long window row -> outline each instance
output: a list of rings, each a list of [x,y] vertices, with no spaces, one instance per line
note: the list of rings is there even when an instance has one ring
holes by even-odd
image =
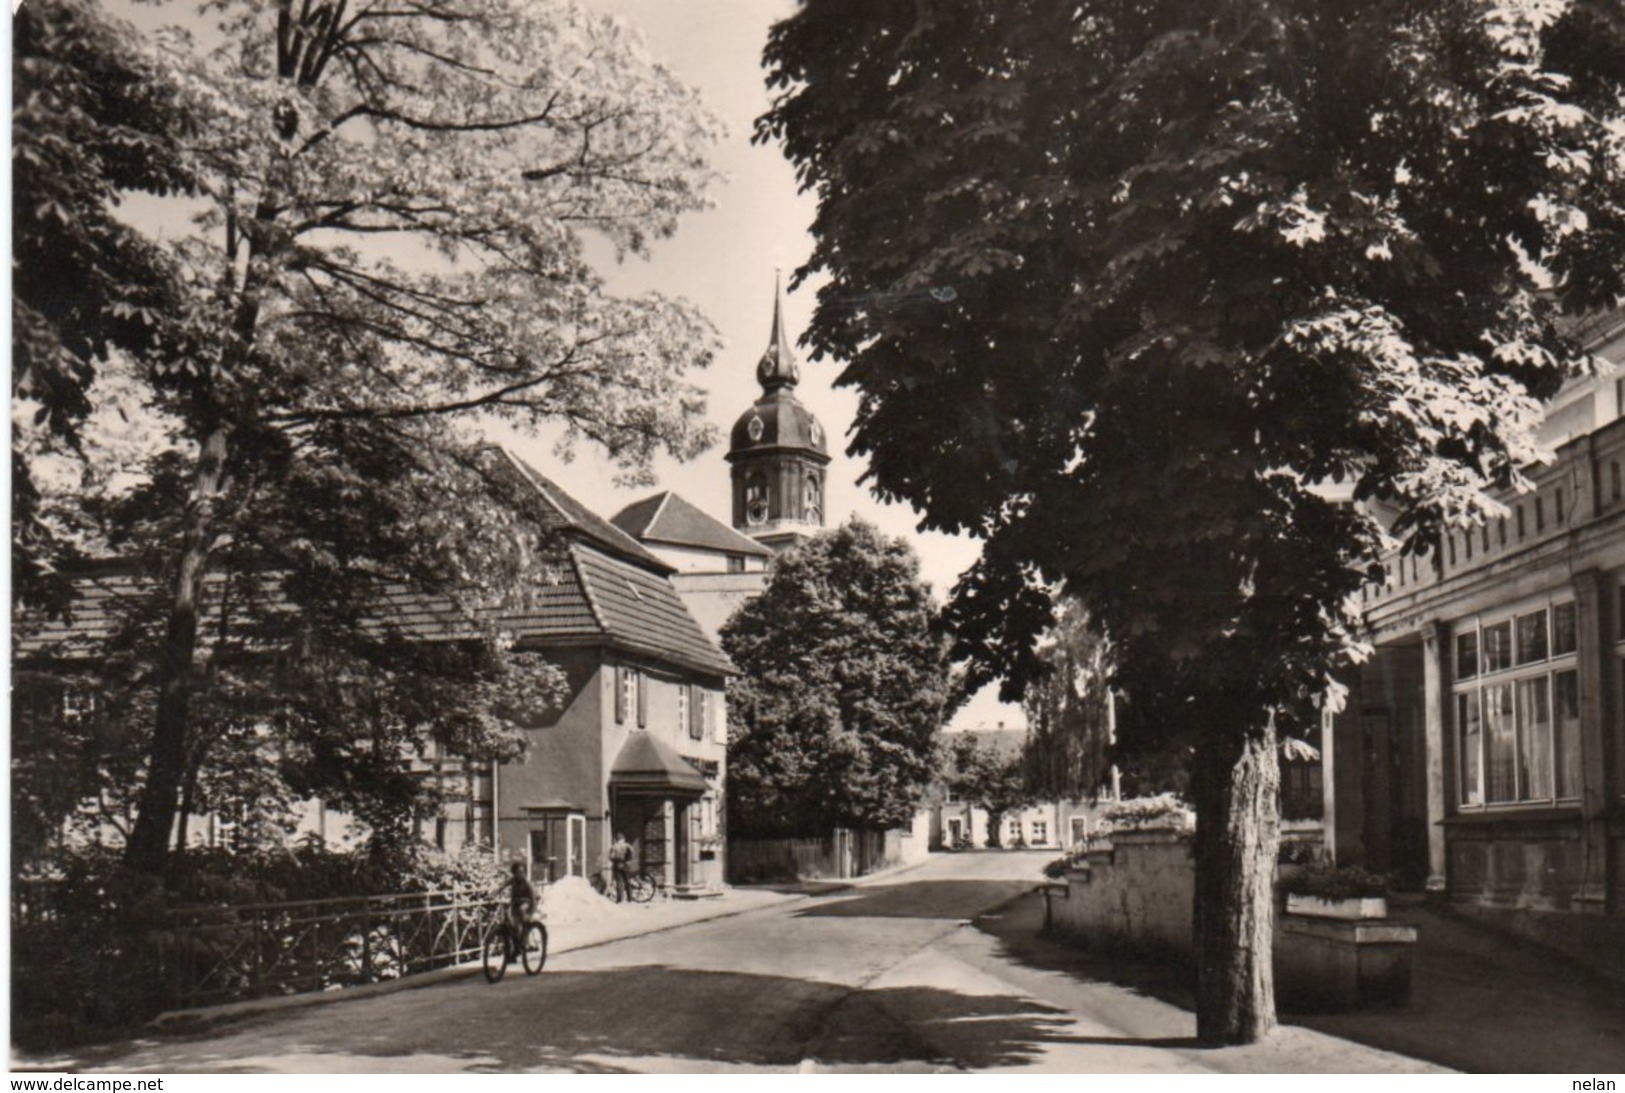
[[[1458,627],[1455,639],[1455,720],[1458,748],[1458,801],[1466,809],[1575,799],[1580,795],[1580,733],[1575,604],[1570,601],[1543,606],[1500,619],[1468,620]]]

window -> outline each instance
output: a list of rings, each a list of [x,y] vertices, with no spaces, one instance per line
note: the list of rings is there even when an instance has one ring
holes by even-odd
[[[1478,675],[1478,632],[1475,628],[1467,632],[1458,634],[1456,638],[1457,656],[1456,675],[1457,679],[1466,679]]]
[[[699,741],[705,738],[709,710],[708,693],[700,686],[691,686],[684,689],[691,694],[687,706],[688,717],[687,726],[690,738]]]
[[[1453,704],[1458,752],[1458,805],[1464,809],[1575,799],[1579,793],[1578,674],[1576,664],[1576,608],[1570,600],[1487,622],[1473,618],[1456,629],[1457,681]]]
[[[1484,652],[1483,671],[1487,673],[1493,673],[1510,667],[1512,663],[1511,624],[1509,620],[1492,626],[1484,627],[1482,631],[1482,644]]]
[[[1032,825],[1032,842],[1035,844],[1044,844],[1048,842],[1047,829],[1047,822],[1042,820],[1035,820]]]
[[[769,515],[769,502],[765,483],[760,475],[752,474],[747,481],[744,498],[745,521],[751,526],[760,526],[767,522]]]
[[[1286,759],[1281,764],[1281,814],[1284,819],[1297,820],[1321,819],[1323,815],[1323,775],[1319,760],[1302,760]]]
[[[617,668],[617,684],[615,716],[617,724],[627,722],[635,713],[638,727],[647,727],[647,694],[646,683],[642,673],[633,668],[622,666]]]
[[[1575,603],[1571,602],[1561,603],[1552,607],[1552,656],[1558,656],[1575,653],[1577,647],[1577,637]]]
[[[1012,818],[1007,821],[1006,830],[1006,842],[1012,844],[1022,840],[1022,828],[1021,821],[1017,818]]]
[[[682,685],[678,687],[677,700],[677,723],[679,727],[688,731],[691,736],[697,738],[695,730],[696,719],[693,715],[691,699],[692,688],[688,685]]]
[[[743,555],[733,554],[726,555],[726,568],[728,573],[740,573],[745,572],[746,561]]]
[[[1547,659],[1548,651],[1547,613],[1544,608],[1538,611],[1518,616],[1516,621],[1517,639],[1517,662],[1520,666]]]

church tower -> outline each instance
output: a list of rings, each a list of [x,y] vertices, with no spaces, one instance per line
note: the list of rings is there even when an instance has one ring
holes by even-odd
[[[784,333],[777,283],[769,344],[757,365],[757,378],[764,392],[733,426],[727,459],[731,465],[734,528],[774,550],[784,550],[824,527],[826,471],[830,459],[822,426],[794,395],[800,372]]]

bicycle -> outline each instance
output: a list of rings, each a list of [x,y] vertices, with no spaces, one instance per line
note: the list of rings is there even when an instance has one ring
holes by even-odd
[[[642,903],[650,902],[661,886],[648,871],[641,870],[627,875],[627,902]],[[589,882],[595,892],[606,898],[615,898],[613,876],[606,878],[604,870],[600,870],[589,877]]]
[[[521,936],[516,942],[514,924],[505,912],[487,928],[482,939],[482,966],[487,981],[494,984],[502,979],[510,962],[517,954],[527,975],[534,976],[542,970],[547,957],[548,937],[545,925],[533,919],[524,923]]]

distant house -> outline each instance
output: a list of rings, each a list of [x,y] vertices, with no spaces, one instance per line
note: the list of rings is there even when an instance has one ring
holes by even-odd
[[[1039,802],[1001,817],[1000,847],[1066,848],[1081,842],[1099,829],[1099,810],[1111,801],[1106,796],[1097,801],[1059,799]],[[985,809],[971,805],[946,786],[938,786],[928,810],[931,849],[982,848],[988,844],[991,817]],[[1002,756],[1012,758],[1021,755],[1028,735],[1027,729],[1006,729],[1001,721],[995,728],[981,727],[963,732]]]
[[[523,726],[530,743],[524,761],[486,768],[455,755],[405,759],[421,776],[438,781],[447,804],[422,827],[424,837],[447,849],[489,845],[505,857],[527,861],[538,879],[585,875],[597,868],[617,830],[634,842],[640,862],[678,890],[721,885],[724,874],[720,819],[726,774],[725,681],[734,668],[688,611],[671,582],[678,570],[578,502],[546,477],[507,452],[494,452],[492,470],[529,489],[534,515],[553,536],[527,607],[495,618],[519,648],[543,651],[568,677],[566,704],[544,720]],[[14,644],[13,718],[62,718],[74,715],[71,697],[41,693],[39,668],[91,655],[113,627],[115,601],[146,594],[129,574],[110,569],[80,579],[72,624],[51,623],[18,635]],[[448,604],[404,591],[379,607],[425,642],[470,636],[469,621]],[[351,820],[310,801],[301,827],[339,842]],[[225,839],[224,818],[204,815],[187,823],[191,842]]]

